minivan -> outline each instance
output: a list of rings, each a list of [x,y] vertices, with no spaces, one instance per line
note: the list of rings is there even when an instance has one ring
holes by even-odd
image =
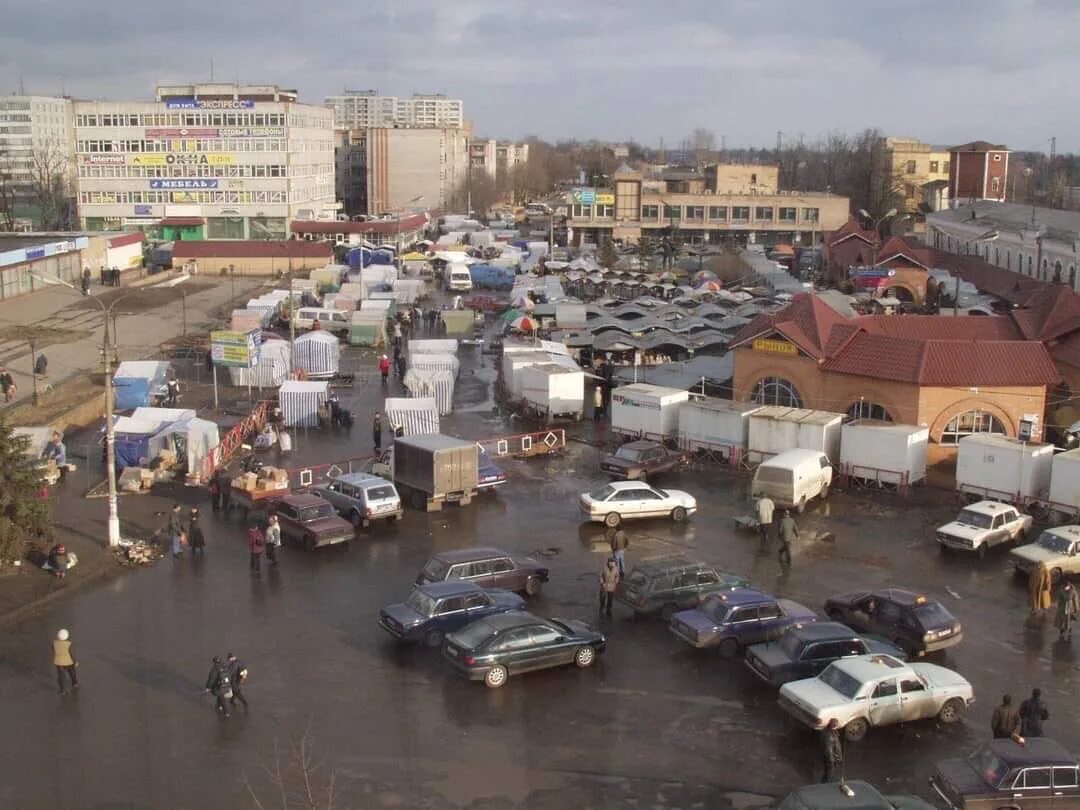
[[[463,264],[452,264],[448,267],[446,276],[448,283],[448,289],[455,291],[471,291],[473,286],[471,275],[467,266]]]
[[[751,491],[752,497],[757,498],[767,494],[780,508],[794,508],[801,513],[805,510],[806,503],[816,497],[827,498],[832,479],[832,468],[827,456],[823,452],[807,449],[796,448],[773,456],[760,464],[754,474]]]
[[[393,483],[381,477],[367,473],[348,473],[329,477],[326,483],[312,488],[333,505],[338,512],[356,527],[368,527],[373,521],[380,520],[396,521],[402,517],[403,509],[399,495]]]
[[[317,308],[306,308],[302,307],[296,311],[294,322],[297,330],[312,329],[315,322],[319,322],[321,329],[331,332],[348,332],[351,322],[351,312],[344,310]]]

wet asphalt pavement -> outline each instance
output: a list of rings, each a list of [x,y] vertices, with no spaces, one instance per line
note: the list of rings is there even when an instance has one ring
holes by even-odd
[[[552,579],[533,607],[540,614],[597,621],[598,574],[604,558],[603,530],[579,521],[576,497],[599,482],[597,446],[572,440],[563,457],[505,461],[510,483],[468,506],[427,514],[409,510],[401,524],[364,531],[347,549],[285,550],[280,568],[251,575],[239,516],[223,519],[205,509],[206,559],[163,560],[57,602],[5,634],[0,653],[0,694],[5,732],[0,740],[0,807],[203,807],[252,805],[246,784],[265,801],[275,799],[270,768],[277,748],[290,792],[301,784],[290,753],[306,734],[318,766],[312,779],[318,788],[334,777],[337,807],[381,808],[754,807],[820,776],[816,737],[787,722],[774,697],[738,663],[688,649],[658,620],[635,620],[620,606],[605,627],[609,649],[592,670],[552,670],[520,676],[498,691],[457,678],[434,651],[398,647],[375,623],[380,605],[406,597],[417,571],[431,551],[481,544],[548,556]],[[746,575],[757,585],[820,610],[826,596],[866,586],[909,586],[941,599],[965,625],[965,641],[936,661],[955,668],[973,682],[977,701],[963,722],[949,728],[926,722],[875,730],[848,750],[846,773],[890,790],[927,794],[926,777],[935,759],[964,753],[987,736],[990,713],[1004,690],[1019,701],[1032,686],[1042,686],[1050,710],[1046,733],[1078,751],[1077,655],[1051,628],[1025,630],[1026,593],[999,552],[982,562],[939,556],[931,529],[955,513],[955,503],[937,492],[918,492],[908,502],[891,495],[838,492],[826,506],[800,517],[801,528],[831,531],[835,541],[800,544],[790,574],[782,576],[773,552],[759,555],[756,535],[735,531],[732,518],[747,512],[748,475],[702,464],[662,482],[697,495],[701,511],[684,527],[661,521],[629,524],[629,560],[679,550]],[[491,412],[492,360],[464,351],[457,411],[442,428],[472,439],[522,431]],[[351,435],[301,436],[289,467],[370,454],[369,414],[382,398],[375,382],[342,397],[358,418]],[[220,720],[202,686],[211,658],[232,650],[247,663],[249,711]],[[71,629],[83,688],[73,696],[58,696],[49,642],[59,626]],[[84,501],[75,490],[63,494],[64,517],[103,526],[105,501]],[[121,513],[151,526],[167,500],[151,497],[122,499]],[[568,426],[571,434],[592,440],[592,423]],[[193,503],[202,493],[177,488],[179,499]]]

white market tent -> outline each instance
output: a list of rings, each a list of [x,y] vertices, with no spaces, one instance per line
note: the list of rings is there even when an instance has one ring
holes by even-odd
[[[286,340],[270,340],[260,344],[258,361],[253,368],[228,368],[232,385],[241,386],[251,386],[259,388],[270,387],[277,387],[287,379],[291,369],[289,345]]]
[[[415,398],[434,398],[440,416],[452,413],[454,386],[455,382],[454,375],[448,370],[422,370],[411,367],[405,374],[404,383],[411,396]]]
[[[460,362],[456,356],[452,354],[428,353],[411,354],[408,359],[408,368],[420,371],[446,371],[456,378],[460,369]]]
[[[150,437],[149,444],[150,457],[156,457],[163,448],[176,452],[177,461],[185,461],[189,472],[201,471],[203,462],[220,442],[219,430],[216,423],[195,417],[191,417],[167,424]]]
[[[329,383],[322,381],[306,381],[288,380],[279,387],[279,404],[281,408],[283,423],[287,426],[317,427],[319,414],[329,395]]]
[[[391,428],[402,427],[405,436],[436,434],[440,432],[439,412],[435,398],[428,397],[403,398],[390,397],[384,400],[384,410],[387,421]]]
[[[317,379],[333,377],[339,371],[340,345],[338,338],[324,331],[314,331],[297,338],[294,345],[294,366],[305,371],[309,378]]]
[[[445,354],[455,354],[458,350],[459,344],[456,339],[410,339],[408,342],[408,350],[411,355],[424,353]]]

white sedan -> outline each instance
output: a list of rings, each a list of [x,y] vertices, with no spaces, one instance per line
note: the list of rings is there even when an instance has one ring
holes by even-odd
[[[624,481],[611,483],[591,492],[582,494],[580,498],[580,508],[591,521],[602,522],[611,527],[618,526],[623,520],[654,517],[668,517],[677,522],[682,522],[697,509],[696,499],[684,491],[654,488],[642,481]]]

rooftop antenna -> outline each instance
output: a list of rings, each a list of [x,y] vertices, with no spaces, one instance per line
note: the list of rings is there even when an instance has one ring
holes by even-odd
[[[214,61],[212,57],[210,60],[210,82],[213,83],[214,81]]]
[[[19,81],[19,95],[21,96],[25,95],[25,90],[23,77],[20,74]]]

